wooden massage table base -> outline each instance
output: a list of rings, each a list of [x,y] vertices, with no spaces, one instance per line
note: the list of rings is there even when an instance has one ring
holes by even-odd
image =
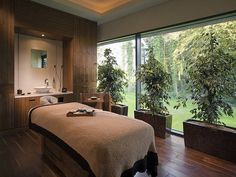
[[[62,149],[56,144],[49,139],[43,136],[41,136],[41,152],[44,158],[54,165],[55,167],[67,177],[87,177],[89,176],[87,171],[83,170],[79,164],[74,160],[70,157],[70,155]]]

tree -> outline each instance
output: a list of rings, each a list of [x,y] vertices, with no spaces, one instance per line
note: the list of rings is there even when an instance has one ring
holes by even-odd
[[[122,102],[124,98],[123,94],[124,92],[124,87],[128,86],[127,85],[127,81],[125,72],[119,68],[115,58],[112,54],[112,53],[111,49],[105,49],[104,54],[105,60],[103,60],[101,65],[98,65],[98,78],[99,84],[97,90],[100,92],[110,93],[113,101],[115,103]]]
[[[134,57],[133,52],[134,48],[133,43],[133,41],[127,41],[122,44],[122,61],[124,64],[123,68],[125,68],[125,71],[127,75],[127,78],[129,81],[127,89],[127,91],[133,91],[135,88],[135,78],[134,76],[135,74],[133,55]]]
[[[167,72],[163,66],[163,64],[155,58],[152,45],[148,48],[148,60],[143,64],[140,67],[137,71],[136,75],[138,80],[140,80],[143,85],[144,83],[144,87],[145,93],[141,95],[139,101],[140,105],[144,108],[148,108],[151,112],[153,114],[159,114],[164,115],[168,114],[168,112],[167,108],[164,103],[168,103],[168,99],[170,98],[168,92],[171,85],[171,75]]]
[[[160,61],[168,72],[171,73],[172,80],[173,82],[170,89],[170,93],[173,97],[177,97],[179,94],[179,86],[178,88],[179,82],[179,74],[178,70],[179,65],[177,65],[173,59],[174,58],[173,54],[176,48],[177,44],[178,34],[174,33],[167,33],[169,34],[164,34],[156,35],[151,37],[145,38],[145,41],[146,45],[150,45],[154,47],[154,54],[156,59]]]
[[[196,33],[192,36],[188,38],[188,42],[184,44],[186,46],[182,52],[184,53],[186,65],[185,69],[188,77],[186,81],[188,85],[188,90],[190,91],[193,102],[198,107],[191,110],[194,119],[199,119],[212,124],[221,124],[220,117],[223,113],[229,116],[233,116],[233,110],[231,106],[226,99],[233,96],[236,90],[236,77],[235,73],[236,59],[231,54],[224,50],[224,44],[222,44],[223,41],[221,37],[222,33],[216,32],[213,26],[203,29],[199,29],[200,33]]]

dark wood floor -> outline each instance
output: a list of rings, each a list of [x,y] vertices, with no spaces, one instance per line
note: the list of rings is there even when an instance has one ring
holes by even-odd
[[[213,157],[184,147],[183,138],[172,136],[164,140],[156,137],[156,144],[158,148],[159,160],[160,163],[158,169],[159,177],[236,177],[236,164]],[[0,137],[0,177],[61,177],[62,175],[57,171],[53,167],[50,163],[41,158],[40,149],[39,139],[35,134],[30,131],[23,132],[17,133],[10,135],[5,135]]]

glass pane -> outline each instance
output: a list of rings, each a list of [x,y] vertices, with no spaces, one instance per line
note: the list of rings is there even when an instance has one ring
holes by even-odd
[[[98,64],[102,64],[100,63],[105,59],[103,55],[104,55],[104,50],[110,48],[112,51],[114,57],[115,55],[118,64],[121,69],[126,73],[128,81],[128,86],[125,90],[125,98],[122,103],[128,106],[128,116],[133,117],[134,117],[134,112],[136,104],[135,103],[135,82],[136,84],[135,75],[135,42],[134,38],[129,40],[117,41],[119,42],[114,41],[114,43],[110,42],[109,44],[101,45],[98,46],[97,59],[98,57]]]
[[[177,103],[177,98],[181,96],[188,96],[189,94],[186,88],[185,80],[186,76],[185,69],[185,63],[182,58],[187,56],[187,52],[183,53],[182,51],[187,51],[188,45],[188,41],[198,36],[200,32],[209,30],[213,30],[219,34],[222,45],[222,49],[232,54],[236,57],[235,47],[236,37],[236,21],[229,21],[231,22],[226,22],[194,28],[182,29],[181,31],[169,32],[163,32],[159,34],[158,33],[150,35],[142,35],[142,54],[141,63],[145,63],[147,59],[145,54],[145,50],[150,43],[154,48],[155,58],[163,63],[166,70],[171,74],[173,83],[169,92],[171,97],[170,104],[171,105],[167,105],[169,111],[173,116],[172,124],[172,128],[179,131],[183,131],[183,121],[192,117],[190,110],[196,107],[189,100],[186,107],[181,107],[177,110],[173,108]],[[227,116],[223,115],[220,120],[227,125],[232,127],[236,127],[236,120],[232,118],[228,118]],[[234,111],[234,116],[236,119],[236,97],[228,98],[233,107]],[[143,88],[142,91],[146,91]]]

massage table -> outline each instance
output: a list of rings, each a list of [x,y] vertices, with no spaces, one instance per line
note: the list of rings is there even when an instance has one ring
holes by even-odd
[[[92,108],[86,105],[75,102],[69,103],[38,106],[32,109],[29,113],[29,128],[42,135],[42,145],[43,155],[55,165],[68,177],[132,177],[138,172],[145,172],[153,177],[157,176],[158,157],[156,152],[154,131],[150,125],[142,121],[113,113]],[[94,116],[83,116],[67,117],[68,112],[77,109],[94,109]]]

